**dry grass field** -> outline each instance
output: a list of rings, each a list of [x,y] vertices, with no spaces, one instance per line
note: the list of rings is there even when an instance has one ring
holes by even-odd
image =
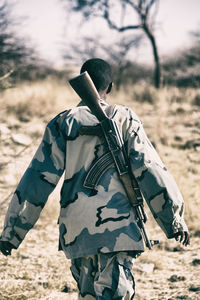
[[[149,300],[200,299],[200,227],[200,131],[200,89],[181,89],[170,87],[163,88],[158,91],[151,87],[142,84],[124,91],[115,92],[107,99],[111,103],[119,103],[131,107],[139,116],[142,120],[147,133],[164,162],[175,178],[185,199],[185,218],[191,232],[191,246],[184,248],[172,240],[167,240],[149,213],[148,232],[151,238],[160,240],[160,245],[156,246],[153,251],[147,250],[136,262],[133,271],[136,282],[136,300]],[[4,216],[11,196],[17,184],[36,149],[39,144],[46,123],[59,112],[78,104],[79,100],[68,84],[48,80],[43,82],[23,84],[0,93],[0,189],[1,195],[0,232],[3,226]],[[58,241],[58,235],[57,220],[59,212],[59,185],[52,194],[37,223],[17,251],[13,251],[12,257],[5,257],[0,254],[0,300],[10,299],[15,300],[29,299],[34,300],[45,299],[60,300],[77,299],[76,286],[69,269],[70,261],[66,260],[63,253],[57,251]]]

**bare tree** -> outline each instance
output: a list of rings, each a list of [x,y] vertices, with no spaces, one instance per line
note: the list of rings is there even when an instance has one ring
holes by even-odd
[[[13,20],[10,14],[12,7],[5,1],[0,0],[0,80],[1,86],[3,81],[8,79],[10,75],[14,72],[16,72],[19,66],[26,64],[27,58],[33,57],[33,50],[27,47],[22,39],[18,38],[13,28],[16,27],[16,20]]]
[[[124,73],[131,64],[128,55],[133,46],[135,48],[139,47],[142,36],[140,35],[135,36],[135,38],[129,36],[118,39],[116,43],[112,47],[104,41],[102,36],[98,35],[96,41],[93,37],[84,36],[73,43],[64,45],[64,53],[63,58],[67,63],[69,68],[69,62],[76,64],[79,60],[81,64],[86,60],[92,57],[103,57],[109,60],[114,70],[114,78],[115,86],[118,91],[123,81],[124,84],[124,80],[122,78]]]
[[[123,77],[125,74],[125,72],[130,64],[130,61],[128,55],[130,51],[133,47],[135,48],[139,47],[142,38],[141,34],[137,36],[133,37],[128,36],[118,40],[118,42],[113,46],[115,47],[104,46],[103,49],[109,54],[109,58],[111,61],[115,69],[116,69],[114,73],[115,82],[115,86],[117,90],[119,90],[121,86],[122,83],[124,82]]]
[[[85,19],[96,17],[102,17],[107,23],[110,28],[117,31],[121,33],[133,30],[142,30],[150,42],[152,49],[155,67],[154,70],[154,79],[155,87],[159,88],[160,86],[161,71],[158,50],[154,33],[155,18],[158,7],[159,0],[120,0],[116,1],[112,0],[74,0],[72,6],[73,10],[82,12]],[[129,19],[134,20],[134,16],[137,15],[139,21],[135,24],[129,24],[123,25],[126,19],[127,11],[129,15]],[[116,20],[116,16],[115,11],[117,4],[120,9],[121,13],[120,20]]]

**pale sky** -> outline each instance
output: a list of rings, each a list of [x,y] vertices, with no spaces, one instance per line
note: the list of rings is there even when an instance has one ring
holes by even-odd
[[[53,62],[60,62],[61,53],[60,55],[61,44],[69,42],[73,37],[76,40],[83,35],[87,35],[87,33],[94,37],[100,35],[108,33],[108,30],[106,26],[100,22],[97,22],[91,26],[80,24],[80,20],[79,15],[75,15],[64,10],[62,5],[59,0],[18,0],[15,10],[13,13],[16,16],[27,17],[21,22],[22,24],[20,34],[29,38],[35,45],[43,57],[49,59]],[[157,17],[157,23],[156,36],[160,55],[171,54],[188,46],[191,42],[191,37],[189,36],[189,32],[198,30],[200,25],[200,0],[160,0],[159,11]],[[141,62],[142,61],[146,62],[151,59],[151,48],[147,45],[138,51],[137,56]],[[109,38],[115,35],[115,31],[109,31]]]

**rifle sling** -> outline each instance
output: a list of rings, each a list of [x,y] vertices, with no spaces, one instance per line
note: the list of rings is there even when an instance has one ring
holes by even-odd
[[[94,126],[90,126],[84,125],[80,127],[79,132],[80,135],[91,135],[95,136],[102,137],[103,135],[102,129],[100,124],[98,124]],[[110,105],[105,108],[106,115],[110,118],[111,118],[114,112],[115,106],[116,105]]]
[[[101,137],[103,136],[103,132],[102,131],[101,126],[102,125],[98,124],[94,126],[81,126],[79,130],[79,134],[82,135],[89,135]]]

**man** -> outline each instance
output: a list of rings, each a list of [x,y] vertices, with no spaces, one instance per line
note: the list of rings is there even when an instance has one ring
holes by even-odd
[[[130,205],[125,192],[114,167],[110,168],[101,178],[96,189],[89,189],[84,186],[84,180],[88,170],[95,160],[105,152],[105,141],[99,134],[81,134],[81,126],[95,126],[99,122],[84,103],[80,102],[78,106],[60,114],[50,121],[46,128],[43,139],[30,165],[22,178],[10,203],[6,217],[0,243],[1,252],[5,255],[10,255],[13,248],[17,249],[27,233],[33,226],[39,217],[40,213],[48,198],[49,194],[53,191],[61,176],[65,171],[65,177],[61,192],[59,224],[60,236],[60,250],[64,251],[66,257],[72,260],[71,270],[79,288],[79,299],[133,299],[135,292],[134,279],[131,271],[134,260],[144,249],[141,233],[137,223],[134,210]],[[150,143],[136,114],[126,107],[116,105],[110,112],[118,126],[126,146],[132,172],[136,178],[142,193],[156,220],[168,238],[175,238],[185,245],[189,245],[189,233],[183,217],[183,200],[174,180],[163,165],[155,150]],[[85,62],[81,69],[81,73],[87,71],[92,79],[101,97],[100,103],[103,109],[108,113],[109,107],[105,100],[112,87],[112,78],[111,69],[108,63],[101,59],[95,58]]]

